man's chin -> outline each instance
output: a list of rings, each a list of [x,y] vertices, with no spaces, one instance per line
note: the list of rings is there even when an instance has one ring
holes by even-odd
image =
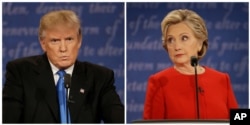
[[[60,63],[58,67],[61,69],[65,69],[69,68],[72,64],[73,63],[61,63],[61,65]]]

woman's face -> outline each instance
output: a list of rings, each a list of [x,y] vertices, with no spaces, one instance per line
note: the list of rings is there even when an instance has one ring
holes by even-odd
[[[175,65],[190,65],[190,60],[191,56],[197,56],[197,52],[202,49],[202,42],[194,36],[194,35],[193,31],[189,28],[187,24],[183,22],[180,23],[169,25],[167,32],[166,33],[166,40],[167,48],[169,55],[170,58]]]

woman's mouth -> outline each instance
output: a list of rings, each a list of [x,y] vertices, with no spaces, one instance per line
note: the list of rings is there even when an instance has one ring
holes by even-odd
[[[176,54],[175,57],[180,57],[184,54]]]

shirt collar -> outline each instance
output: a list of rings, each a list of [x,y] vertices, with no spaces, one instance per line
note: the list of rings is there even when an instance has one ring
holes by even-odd
[[[56,73],[60,70],[48,59],[51,67],[52,69],[53,74],[56,75]],[[73,70],[74,66],[74,64],[72,65],[68,68],[64,70],[66,73],[72,75]]]

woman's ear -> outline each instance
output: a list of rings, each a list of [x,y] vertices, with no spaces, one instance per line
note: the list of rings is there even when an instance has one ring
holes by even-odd
[[[199,44],[198,52],[200,52],[202,49],[204,41],[200,41]]]

